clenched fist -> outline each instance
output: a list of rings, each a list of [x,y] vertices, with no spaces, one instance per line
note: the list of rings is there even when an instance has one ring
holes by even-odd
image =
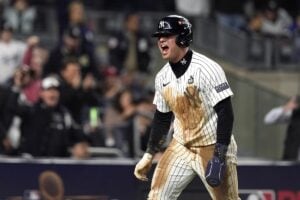
[[[137,164],[134,171],[134,175],[135,175],[137,179],[144,181],[148,181],[147,174],[149,171],[152,165],[153,156],[151,154],[147,153],[145,153],[142,158]]]

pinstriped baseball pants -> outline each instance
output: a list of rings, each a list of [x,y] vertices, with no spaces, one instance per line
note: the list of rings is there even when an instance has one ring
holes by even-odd
[[[226,161],[227,165],[224,182],[220,186],[213,188],[206,183],[204,174],[208,162],[213,155],[214,145],[207,146],[188,149],[173,139],[161,158],[155,170],[151,185],[151,190],[148,196],[148,200],[176,200],[187,185],[198,175],[201,179],[213,200],[239,200],[238,191],[238,181],[236,167],[236,146],[232,149],[229,148]]]

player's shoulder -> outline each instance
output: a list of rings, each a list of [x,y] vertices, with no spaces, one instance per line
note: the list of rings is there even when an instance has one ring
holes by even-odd
[[[200,53],[193,51],[193,55],[191,63],[196,65],[196,66],[209,68],[220,67],[220,66],[217,62],[210,58]]]
[[[208,74],[223,73],[223,69],[222,68],[217,62],[210,58],[200,53],[193,51],[193,55],[191,63],[204,74]]]

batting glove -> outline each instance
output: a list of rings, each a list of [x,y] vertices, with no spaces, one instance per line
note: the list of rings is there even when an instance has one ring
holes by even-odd
[[[222,144],[217,143],[215,147],[215,149],[214,154],[212,158],[208,163],[205,174],[205,177],[208,184],[212,187],[216,187],[220,185],[221,184],[224,177],[225,172],[226,168],[226,164],[225,159],[227,150],[227,146]]]
[[[145,153],[142,158],[137,164],[134,171],[134,174],[137,179],[144,181],[148,181],[147,174],[151,168],[152,165],[153,155],[152,155],[149,153]]]

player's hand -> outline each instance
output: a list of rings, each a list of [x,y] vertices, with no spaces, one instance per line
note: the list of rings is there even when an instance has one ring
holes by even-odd
[[[215,149],[214,154],[212,158],[208,163],[205,174],[205,177],[208,184],[212,187],[216,187],[220,185],[221,184],[224,177],[225,172],[226,168],[226,158],[225,160],[227,150],[227,146],[222,144],[218,144],[218,142],[215,147]]]
[[[137,164],[134,171],[134,174],[137,179],[144,181],[148,181],[147,174],[149,171],[152,165],[153,156],[151,154],[147,153],[145,153],[142,158]]]

